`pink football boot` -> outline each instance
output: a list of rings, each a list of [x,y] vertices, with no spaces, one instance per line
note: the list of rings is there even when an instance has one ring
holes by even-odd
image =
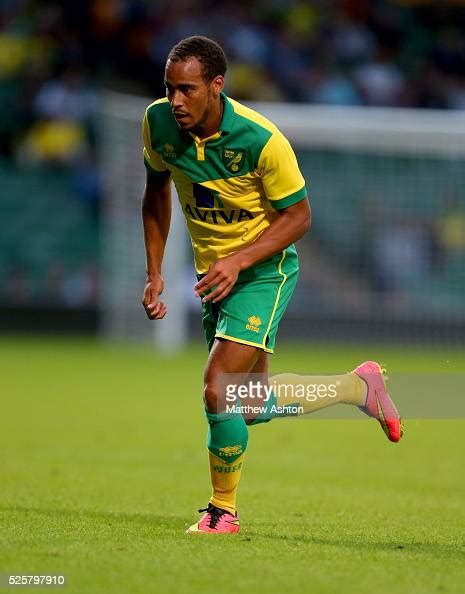
[[[202,533],[214,533],[218,534],[235,533],[239,533],[239,522],[237,514],[233,515],[228,512],[217,507],[210,503],[209,503],[207,508],[198,510],[200,512],[206,512],[199,522],[196,523],[189,527],[186,532],[187,534]]]
[[[354,373],[364,380],[368,387],[367,394],[366,405],[358,407],[367,415],[376,418],[379,422],[389,440],[393,442],[398,442],[402,436],[402,431],[401,420],[396,408],[389,395],[386,388],[385,380],[383,376],[384,371],[378,363],[373,361],[366,361],[358,366],[352,373]]]

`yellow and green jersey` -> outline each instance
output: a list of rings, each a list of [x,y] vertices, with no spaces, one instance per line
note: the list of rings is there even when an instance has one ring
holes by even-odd
[[[171,174],[175,184],[192,243],[197,274],[206,273],[214,260],[230,254],[251,243],[265,230],[278,215],[276,211],[294,204],[306,197],[305,182],[300,172],[295,155],[288,141],[275,125],[260,114],[221,94],[225,105],[219,132],[203,140],[188,132],[180,131],[171,110],[170,104],[166,98],[155,101],[147,108],[143,122],[144,160],[149,175]]]

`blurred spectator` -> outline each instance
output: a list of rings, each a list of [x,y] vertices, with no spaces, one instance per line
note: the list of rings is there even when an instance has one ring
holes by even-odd
[[[41,285],[38,289],[36,297],[36,302],[47,306],[51,306],[55,307],[59,306],[72,307],[95,306],[97,303],[97,270],[95,264],[91,263],[87,263],[77,268],[71,268],[63,262],[57,260],[51,262]]]
[[[431,257],[431,246],[429,234],[427,227],[419,221],[399,220],[394,219],[389,222],[385,222],[378,230],[377,234],[373,238],[373,266],[378,278],[378,288],[384,292],[401,294],[411,289],[428,277],[430,271]]]
[[[28,164],[46,163],[62,165],[71,164],[84,152],[86,144],[86,139],[84,130],[82,126],[76,122],[70,121],[48,120],[50,121],[39,121],[32,126],[23,142],[19,145],[18,156],[18,162],[24,166]]]
[[[234,97],[239,95],[246,100],[255,101],[259,100],[272,101],[284,100],[285,98],[280,89],[270,78],[268,72],[259,67],[245,63],[236,63],[231,65],[230,71],[228,75],[227,87],[228,93]],[[254,80],[254,84],[250,85],[250,80]]]
[[[37,119],[28,132],[23,143],[19,145],[18,159],[23,165],[29,161],[68,165],[73,165],[85,154],[94,135],[93,121],[95,116],[97,103],[96,94],[87,81],[82,69],[74,66],[66,69],[60,76],[45,82],[39,89],[33,101],[33,111]]]
[[[310,96],[314,103],[330,105],[360,105],[362,101],[361,97],[351,78],[338,71],[329,72],[323,68],[315,72],[312,84],[313,91]]]
[[[34,110],[39,118],[80,122],[84,124],[90,125],[93,119],[96,107],[96,94],[90,87],[87,82],[83,71],[75,67],[67,70],[58,78],[46,81],[40,89],[35,98],[34,103]]]
[[[76,161],[73,173],[73,185],[77,194],[91,215],[93,219],[98,220],[99,213],[102,194],[102,185],[100,171],[97,162],[97,158],[93,151],[87,151],[81,158]]]
[[[79,307],[97,305],[97,270],[95,264],[88,264],[69,274],[64,280],[61,292],[62,303],[68,307]]]
[[[388,51],[384,49],[380,49],[376,57],[371,61],[361,65],[356,69],[354,75],[362,96],[364,104],[371,106],[400,106],[404,88],[404,77],[400,69],[392,60]]]
[[[337,60],[344,64],[353,65],[366,60],[373,54],[376,44],[373,32],[367,27],[365,23],[352,21],[348,16],[343,13],[339,14],[332,31],[332,41]]]
[[[437,235],[441,246],[447,256],[453,256],[457,255],[463,257],[465,254],[465,209],[460,203],[458,196],[454,192],[446,198],[443,212],[439,216],[436,222]]]

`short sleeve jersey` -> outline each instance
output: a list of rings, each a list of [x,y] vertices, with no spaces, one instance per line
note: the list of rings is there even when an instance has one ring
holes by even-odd
[[[277,210],[285,208],[306,198],[305,182],[301,173],[294,153],[288,141],[275,125],[259,114],[222,94],[224,109],[219,131],[210,137],[201,139],[191,133],[179,130],[167,98],[155,101],[147,108],[143,121],[144,161],[149,175],[172,175],[193,247],[196,271],[200,274],[206,273],[214,260],[230,254],[255,241],[278,215]]]

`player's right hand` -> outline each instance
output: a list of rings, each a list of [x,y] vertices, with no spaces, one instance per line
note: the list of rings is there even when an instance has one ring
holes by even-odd
[[[148,318],[152,320],[161,319],[166,315],[167,309],[164,302],[158,300],[159,295],[163,292],[164,285],[164,281],[161,275],[157,275],[156,277],[147,279],[142,302]]]

